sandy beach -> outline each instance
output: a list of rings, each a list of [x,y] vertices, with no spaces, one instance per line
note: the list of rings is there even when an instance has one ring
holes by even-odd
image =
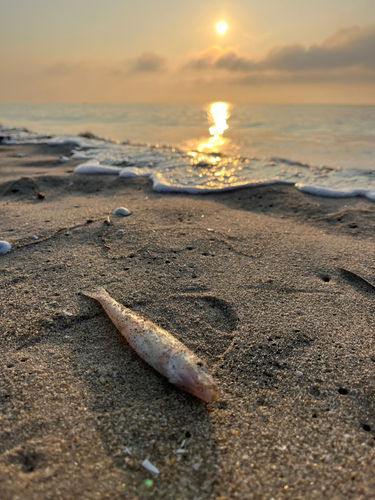
[[[310,196],[286,186],[258,187],[214,195],[194,196],[153,193],[150,180],[74,174],[78,159],[59,164],[59,157],[70,154],[71,146],[24,145],[0,147],[0,239],[10,242],[12,250],[0,256],[1,295],[0,364],[0,496],[2,500],[135,499],[195,500],[374,499],[375,486],[375,245],[375,203],[361,198],[333,199]],[[135,354],[96,302],[80,294],[80,290],[100,284],[119,302],[166,329],[207,362],[222,392],[219,400],[209,405],[177,389]],[[140,465],[147,458],[161,473],[151,474]],[[126,207],[133,212],[127,217],[110,215],[118,207]]]

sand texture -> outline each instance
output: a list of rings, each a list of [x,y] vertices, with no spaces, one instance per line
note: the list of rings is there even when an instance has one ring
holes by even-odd
[[[235,499],[373,499],[375,490],[375,204],[360,198],[332,200],[305,195],[289,187],[261,187],[219,195],[189,196],[156,194],[146,179],[120,179],[114,176],[80,176],[72,172],[77,162],[58,163],[59,156],[69,153],[71,147],[25,146],[0,146],[0,239],[10,242],[13,250],[0,256],[0,496],[1,500],[152,499],[178,500]],[[179,390],[142,361],[130,348],[97,303],[78,292],[93,285],[103,285],[115,299],[169,331],[207,362],[222,392],[220,399],[209,405]],[[161,473],[155,476],[140,465],[147,458]],[[120,205],[133,211],[128,217],[110,215]],[[185,453],[176,453],[185,439]]]

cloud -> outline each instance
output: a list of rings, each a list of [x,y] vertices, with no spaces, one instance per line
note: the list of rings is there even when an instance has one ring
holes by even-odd
[[[334,70],[344,68],[359,67],[370,70],[375,70],[375,26],[364,28],[356,26],[339,30],[321,43],[306,47],[300,44],[287,45],[272,48],[266,55],[259,59],[250,58],[245,55],[241,55],[234,49],[230,48],[225,50],[218,47],[211,47],[196,57],[190,60],[185,67],[192,70],[225,70],[231,72],[241,72],[245,73],[273,71],[280,72],[291,72],[295,73],[322,70]]]
[[[79,73],[88,69],[85,62],[76,63],[72,63],[61,61],[56,63],[49,66],[45,67],[43,71],[45,75],[56,77],[66,76]]]
[[[167,59],[152,52],[147,52],[140,55],[131,65],[131,72],[136,73],[157,73],[165,70],[166,60]]]

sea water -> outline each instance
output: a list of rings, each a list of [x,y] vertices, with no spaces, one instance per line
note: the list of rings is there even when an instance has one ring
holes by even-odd
[[[228,103],[211,103],[204,106],[192,105],[66,105],[0,104],[0,135],[4,144],[38,142],[54,144],[68,142],[72,144],[72,157],[83,160],[76,172],[82,174],[110,174],[124,177],[145,176],[151,179],[156,191],[200,193],[216,192],[263,184],[290,184],[305,192],[331,197],[362,196],[375,200],[375,106],[232,105]],[[85,137],[76,135],[88,131],[93,134]]]

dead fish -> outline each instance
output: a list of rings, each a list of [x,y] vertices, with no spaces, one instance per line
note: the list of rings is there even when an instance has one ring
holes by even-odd
[[[117,328],[140,357],[164,376],[173,384],[185,391],[194,395],[207,402],[215,401],[219,396],[219,389],[204,364],[197,356],[178,340],[165,330],[135,313],[117,302],[108,294],[104,288],[100,287],[92,291],[81,291],[82,294],[99,301],[110,318]]]

